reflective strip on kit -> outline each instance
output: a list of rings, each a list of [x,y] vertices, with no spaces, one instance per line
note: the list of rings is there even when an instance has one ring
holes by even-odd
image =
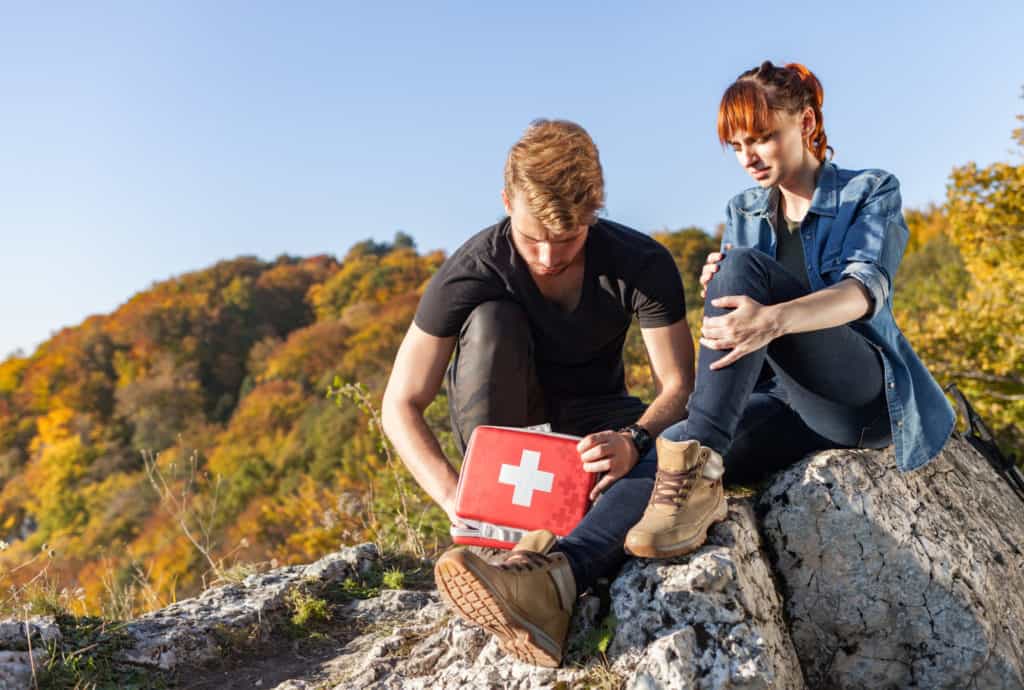
[[[526,534],[525,530],[478,521],[462,519],[469,528],[460,528],[453,526],[449,529],[452,537],[461,537],[480,538],[516,544]]]

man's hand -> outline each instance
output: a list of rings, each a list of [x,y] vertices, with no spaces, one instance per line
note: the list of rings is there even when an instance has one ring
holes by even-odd
[[[732,350],[728,354],[710,365],[712,370],[726,367],[748,354],[768,344],[782,333],[776,309],[771,306],[765,306],[745,295],[725,296],[712,300],[712,306],[734,309],[721,316],[704,318],[701,333],[700,344],[712,350]]]
[[[589,497],[592,502],[609,486],[617,480],[628,473],[639,460],[638,452],[631,438],[621,433],[609,430],[588,435],[578,443],[577,449],[580,454],[583,469],[588,472],[602,472],[606,473],[592,489]]]
[[[723,252],[713,252],[708,254],[705,265],[703,266],[701,275],[699,280],[701,287],[701,297],[705,299],[707,285],[719,268],[717,264],[726,256]],[[727,250],[732,248],[732,244],[727,244],[724,248]]]
[[[452,510],[445,510],[444,512],[449,516],[449,520],[456,529],[469,529],[469,525],[462,521],[462,518],[455,514],[455,508],[453,505]]]
[[[455,500],[453,496],[451,499],[444,502],[442,506],[452,526],[461,529],[465,529],[470,527],[462,521],[456,514],[455,510],[456,510]]]

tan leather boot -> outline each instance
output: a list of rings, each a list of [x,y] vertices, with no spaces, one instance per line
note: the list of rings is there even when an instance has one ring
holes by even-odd
[[[435,565],[435,577],[438,589],[447,604],[465,620],[483,627],[497,636],[503,649],[523,661],[541,666],[556,667],[560,664],[576,594],[576,584],[566,557],[563,553],[547,554],[555,542],[555,535],[546,529],[527,533],[501,564],[493,566],[466,548],[455,548],[442,555]]]
[[[700,445],[696,440],[675,442],[659,437],[656,442],[658,468],[653,491],[643,517],[627,534],[624,546],[626,552],[636,556],[648,558],[664,558],[688,554],[705,543],[709,526],[726,518],[727,510],[721,479],[724,469],[722,458],[716,451]]]

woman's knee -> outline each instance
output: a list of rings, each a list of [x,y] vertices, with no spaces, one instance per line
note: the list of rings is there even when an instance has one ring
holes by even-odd
[[[717,286],[721,286],[727,283],[733,282],[740,278],[746,278],[752,270],[756,271],[760,265],[760,261],[764,254],[755,249],[743,247],[727,250],[724,257],[718,264],[718,269],[709,283],[709,290]]]

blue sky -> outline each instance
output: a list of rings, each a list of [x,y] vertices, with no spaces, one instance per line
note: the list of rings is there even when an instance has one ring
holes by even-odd
[[[0,357],[20,347],[28,352],[58,328],[113,309],[154,282],[237,255],[341,253],[361,238],[390,239],[399,228],[413,235],[421,249],[451,248],[500,216],[501,169],[505,153],[531,119],[541,116],[572,118],[587,127],[602,151],[610,217],[645,231],[694,225],[714,229],[730,196],[751,182],[714,137],[715,112],[722,91],[739,73],[765,59],[805,62],[825,84],[825,127],[843,167],[884,167],[900,177],[907,207],[942,200],[949,171],[957,164],[1011,159],[1014,116],[1023,111],[1024,51],[1019,48],[1024,2],[732,3],[716,9],[703,3],[428,3],[262,3],[258,2],[22,3],[0,2]]]

